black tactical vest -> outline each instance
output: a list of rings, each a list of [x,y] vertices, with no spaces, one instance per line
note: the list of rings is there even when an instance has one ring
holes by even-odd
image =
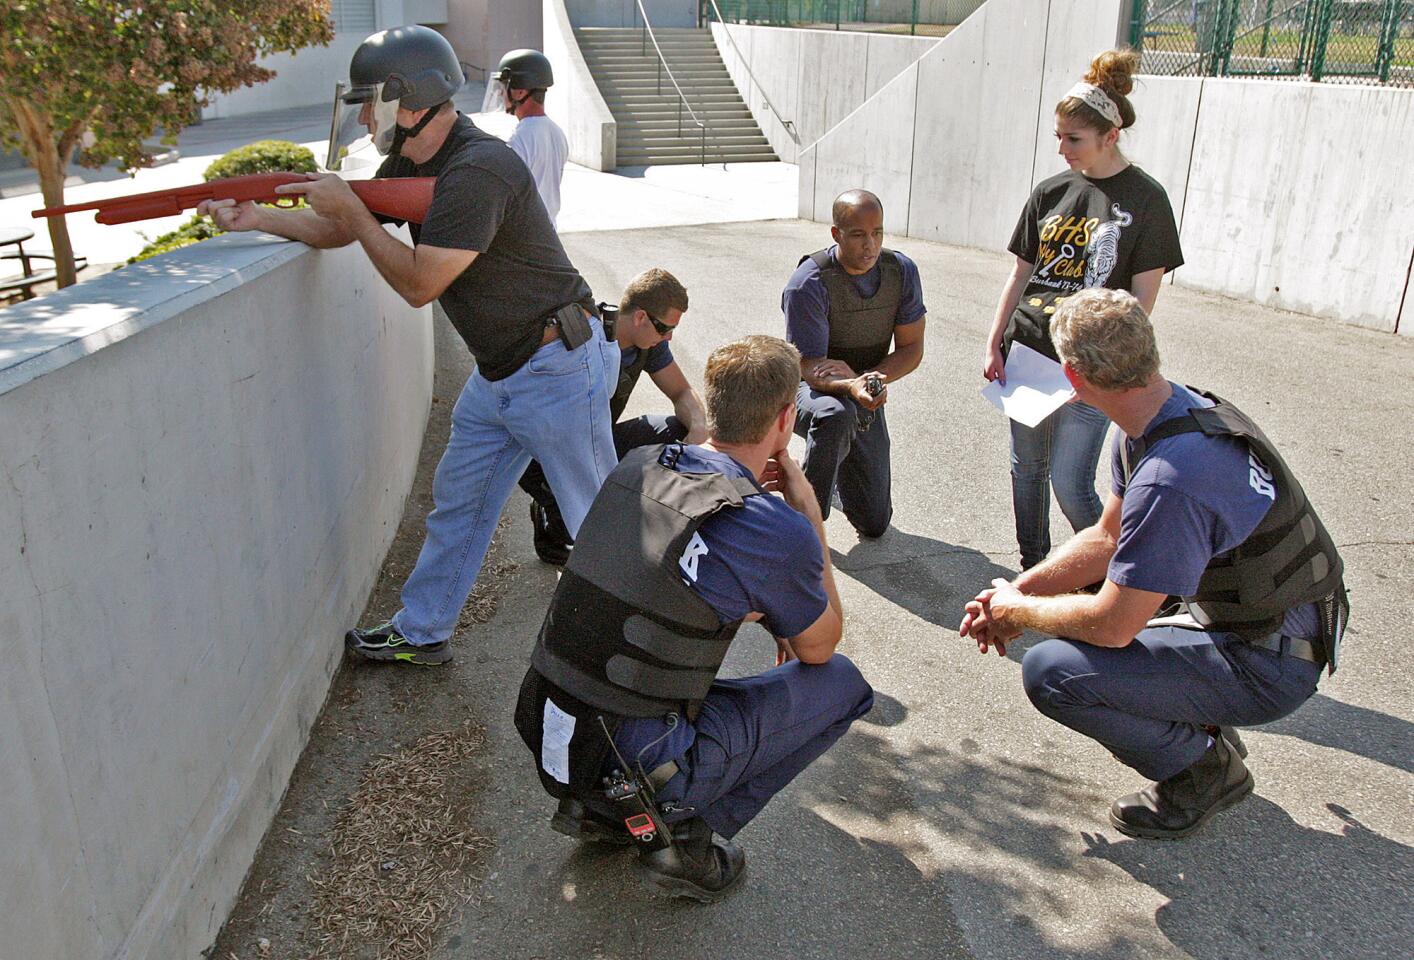
[[[744,498],[761,492],[751,480],[716,474],[681,474],[667,465],[682,448],[677,445],[644,447],[630,452],[606,480],[579,531],[574,552],[557,586],[532,657],[532,665],[543,677],[578,700],[610,715],[645,718],[685,710],[692,714],[706,695],[740,623],[721,624],[715,611],[686,585],[678,563],[697,528],[718,510],[742,506]]]
[[[1336,595],[1344,602],[1343,563],[1332,539],[1309,503],[1299,481],[1258,426],[1239,409],[1215,395],[1189,387],[1191,391],[1216,403],[1214,407],[1190,409],[1188,415],[1165,421],[1134,442],[1132,451],[1123,443],[1121,449],[1126,483],[1153,444],[1164,438],[1197,431],[1210,436],[1232,436],[1244,440],[1258,461],[1250,464],[1254,481],[1275,487],[1275,502],[1255,530],[1229,553],[1210,561],[1193,596],[1182,598],[1193,616],[1204,629],[1235,633],[1247,639],[1259,639],[1280,629],[1286,612],[1302,604],[1322,601]]]
[[[881,250],[878,263],[881,271],[880,285],[874,296],[866,299],[860,295],[852,278],[825,249],[801,258],[802,265],[808,258],[816,263],[830,298],[828,318],[829,334],[827,357],[845,362],[858,374],[875,367],[890,351],[897,312],[903,296],[902,269],[894,252],[886,249]]]

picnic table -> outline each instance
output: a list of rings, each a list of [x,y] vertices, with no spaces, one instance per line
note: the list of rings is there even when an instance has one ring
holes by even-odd
[[[18,260],[22,269],[20,275],[0,277],[0,297],[19,295],[21,299],[33,299],[35,286],[56,280],[57,274],[52,267],[55,258],[50,253],[26,253],[23,244],[34,238],[34,231],[24,227],[0,227],[0,250],[7,250],[13,246],[16,252],[0,252],[0,260]],[[51,269],[36,270],[33,263],[37,260],[50,262]],[[87,265],[84,257],[75,257],[75,270],[81,270]]]

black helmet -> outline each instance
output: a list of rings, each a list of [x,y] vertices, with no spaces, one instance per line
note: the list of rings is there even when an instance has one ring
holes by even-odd
[[[384,84],[380,98],[384,101],[397,101],[403,109],[415,111],[445,103],[464,83],[463,69],[449,41],[437,31],[421,25],[408,25],[378,32],[367,38],[356,50],[350,64],[351,89],[343,98],[350,103],[366,98],[376,85]]]
[[[542,52],[532,49],[518,49],[506,53],[502,58],[494,79],[513,89],[537,90],[548,88],[553,85],[553,74],[550,60]]]

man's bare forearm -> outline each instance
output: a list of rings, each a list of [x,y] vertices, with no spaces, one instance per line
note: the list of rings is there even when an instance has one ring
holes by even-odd
[[[267,206],[257,206],[259,225],[260,230],[322,249],[342,247],[354,241],[355,237],[341,222],[323,217],[308,209],[291,210]]]
[[[436,294],[430,294],[419,280],[414,249],[391,235],[367,210],[355,214],[349,226],[354,236],[364,248],[375,268],[394,290],[410,304],[419,308],[434,299]]]
[[[1104,529],[1097,525],[1081,531],[1055,551],[1047,560],[1023,573],[1013,581],[1018,590],[1025,594],[1035,596],[1054,596],[1071,593],[1105,579],[1109,562],[1115,551],[1115,543]]]
[[[707,438],[707,420],[703,402],[694,389],[689,389],[673,399],[674,413],[687,429],[687,441],[691,443],[700,443]]]
[[[887,382],[893,383],[915,370],[922,360],[924,351],[922,342],[900,347],[882,359],[873,369],[884,375]]]

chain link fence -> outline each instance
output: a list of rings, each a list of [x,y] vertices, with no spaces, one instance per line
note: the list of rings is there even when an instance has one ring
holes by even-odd
[[[1291,78],[1313,81],[1375,83],[1414,88],[1414,0],[1134,0],[1130,42],[1142,55],[1144,73],[1167,75]]]
[[[931,36],[943,36],[983,4],[984,0],[717,0],[723,17],[728,22],[778,26],[896,33]],[[703,23],[715,18],[711,4],[703,0]]]

